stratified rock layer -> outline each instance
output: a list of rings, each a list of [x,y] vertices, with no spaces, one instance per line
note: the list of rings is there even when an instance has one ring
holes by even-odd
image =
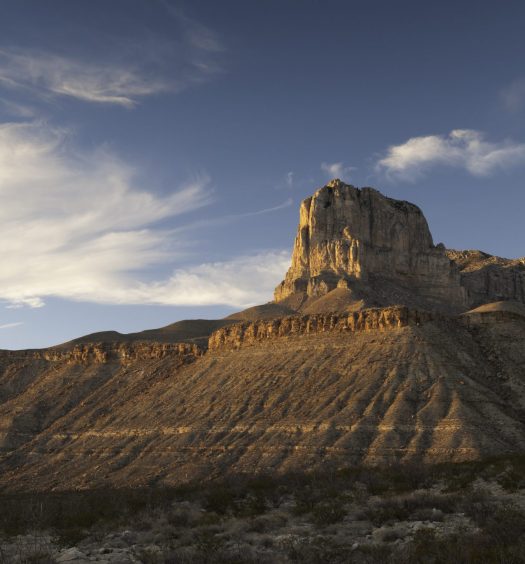
[[[419,298],[421,302],[437,309],[461,310],[466,308],[466,298],[457,267],[447,256],[443,246],[434,246],[427,223],[420,209],[413,204],[388,198],[371,188],[358,189],[335,179],[301,203],[300,220],[294,246],[291,266],[283,282],[275,290],[275,301],[280,302],[302,295],[304,300],[325,295],[337,288],[356,290],[356,300],[364,294],[369,299],[378,286],[388,287],[392,285]],[[381,305],[396,303],[396,296],[389,297],[382,294]]]
[[[381,309],[370,309],[344,314],[321,314],[305,316],[293,316],[268,320],[261,320],[236,324],[220,329],[213,333],[209,340],[209,350],[233,349],[263,341],[284,337],[320,334],[329,332],[336,333],[343,333],[365,331],[379,331],[410,326],[418,326],[423,323],[441,318],[437,314],[414,310],[401,306]]]

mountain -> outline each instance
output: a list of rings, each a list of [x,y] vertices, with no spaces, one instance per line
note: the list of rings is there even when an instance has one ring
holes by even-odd
[[[192,479],[207,479],[231,473],[273,472],[401,461],[426,462],[458,461],[525,451],[525,338],[524,259],[502,259],[473,251],[457,252],[434,245],[424,215],[415,205],[390,199],[369,187],[361,190],[334,180],[303,202],[291,265],[272,302],[240,312],[224,320],[179,322],[161,329],[126,335],[110,332],[93,334],[50,349],[0,352],[0,486],[8,490],[39,490],[180,483]]]
[[[451,313],[460,313],[483,303],[500,300],[514,300],[525,303],[525,258],[512,260],[495,257],[479,251],[448,251],[442,244],[434,245],[425,217],[418,207],[408,202],[391,199],[372,188],[359,189],[335,179],[320,189],[311,197],[304,200],[300,208],[300,220],[294,246],[291,266],[284,279],[275,291],[275,303],[306,313],[314,313],[388,306],[398,304]]]
[[[460,284],[459,269],[447,256],[443,245],[434,246],[427,223],[420,209],[413,204],[388,198],[371,188],[358,189],[335,179],[302,202],[300,210],[300,221],[294,247],[291,266],[284,280],[275,291],[275,302],[300,304],[301,308],[336,289],[345,289],[350,303],[363,300],[363,305],[387,305],[410,302],[434,309],[464,310],[467,302],[464,288]]]

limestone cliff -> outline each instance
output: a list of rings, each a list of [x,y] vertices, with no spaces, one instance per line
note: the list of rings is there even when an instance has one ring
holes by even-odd
[[[396,302],[395,296],[388,300],[388,294],[393,284],[402,293],[407,293],[437,309],[466,309],[466,293],[461,285],[458,268],[447,256],[442,245],[435,246],[424,216],[419,208],[413,204],[388,198],[372,188],[357,189],[338,180],[333,180],[301,203],[299,226],[294,246],[291,266],[283,282],[275,290],[275,302],[295,300],[295,306],[311,298],[322,296],[338,288],[344,288],[354,292],[356,299],[368,298],[368,305],[377,305],[370,302],[370,294],[382,294],[378,306]]]
[[[473,250],[463,251],[447,250],[447,255],[460,267],[461,283],[466,290],[468,302],[470,307],[501,300],[512,300],[525,303],[525,257],[516,259],[508,259]]]

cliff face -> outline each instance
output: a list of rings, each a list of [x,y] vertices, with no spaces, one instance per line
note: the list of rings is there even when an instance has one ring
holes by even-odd
[[[447,250],[448,257],[456,263],[460,269],[461,283],[466,290],[469,307],[475,307],[482,304],[503,300],[512,300],[525,303],[525,257],[517,259],[507,259],[491,255],[478,251],[463,251]]]
[[[429,303],[442,304],[446,302],[450,308],[464,309],[466,304],[465,291],[461,286],[458,270],[447,256],[442,246],[434,246],[426,220],[418,207],[407,202],[390,199],[371,188],[357,189],[338,180],[334,180],[301,203],[300,220],[294,246],[291,266],[283,282],[275,290],[275,301],[280,302],[298,294],[303,294],[305,299],[324,295],[338,287],[350,289],[377,285],[378,281],[385,280],[408,290]]]

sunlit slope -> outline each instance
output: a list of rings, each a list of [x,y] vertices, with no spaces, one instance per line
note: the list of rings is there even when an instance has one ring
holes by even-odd
[[[4,363],[1,385],[3,395],[4,458],[2,462],[2,484],[11,488],[90,487],[105,485],[137,485],[160,481],[173,483],[235,471],[249,472],[272,470],[306,469],[333,464],[339,467],[358,462],[373,464],[397,460],[454,461],[525,450],[525,319],[514,317],[491,324],[468,325],[460,319],[450,318],[412,326],[357,332],[283,336],[210,351],[188,363],[175,363],[172,357],[125,362],[121,359],[85,366],[58,361],[31,367]]]

